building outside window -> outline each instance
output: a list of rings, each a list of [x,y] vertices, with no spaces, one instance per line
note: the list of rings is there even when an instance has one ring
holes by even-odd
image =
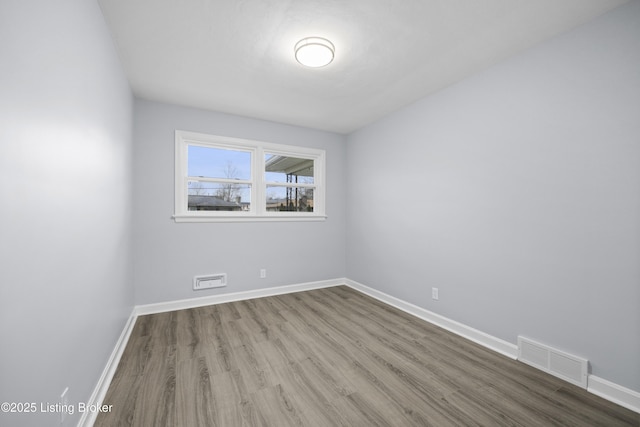
[[[301,220],[323,220],[325,216],[324,206],[325,194],[325,154],[324,150],[180,131],[176,131],[175,188],[175,222]]]

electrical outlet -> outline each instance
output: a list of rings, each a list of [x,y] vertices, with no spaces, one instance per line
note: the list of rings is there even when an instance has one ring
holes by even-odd
[[[439,298],[439,292],[438,288],[433,287],[432,290],[432,299],[434,300],[438,300]]]
[[[260,278],[266,278],[267,273],[266,270],[267,269],[260,269]]]

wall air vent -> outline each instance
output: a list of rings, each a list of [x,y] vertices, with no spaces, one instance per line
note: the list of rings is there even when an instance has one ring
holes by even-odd
[[[518,336],[518,360],[585,389],[587,388],[588,366],[588,360],[566,353],[524,337]]]
[[[226,273],[221,273],[223,274],[219,274],[200,276],[195,276],[193,280],[193,289],[198,290],[214,288],[223,287],[227,285],[227,278]]]

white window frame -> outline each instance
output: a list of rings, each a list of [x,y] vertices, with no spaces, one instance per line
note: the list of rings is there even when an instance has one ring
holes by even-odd
[[[198,222],[287,221],[321,221],[326,219],[325,208],[325,151],[318,149],[270,143],[266,142],[176,130],[175,135],[175,209],[173,217],[176,222]],[[221,182],[225,179],[216,178],[188,177],[188,146],[197,146],[227,149],[251,153],[251,180],[233,180],[234,183],[251,185],[250,207],[249,211],[188,211],[188,184],[189,180]],[[265,153],[314,160],[314,184],[271,183],[265,180]],[[266,210],[266,185],[273,186],[308,188],[314,188],[313,200],[314,212],[270,212]]]

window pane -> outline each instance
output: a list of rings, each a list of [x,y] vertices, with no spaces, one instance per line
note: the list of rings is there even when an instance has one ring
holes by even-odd
[[[188,211],[246,211],[250,210],[251,186],[247,185],[235,184],[188,181]]]
[[[242,151],[229,150],[218,148],[207,147],[188,145],[188,176],[197,177],[219,178],[251,180],[251,153]]]
[[[285,183],[285,182],[314,184],[314,161],[311,159],[306,159],[269,154],[265,154],[265,178],[267,182],[272,182]]]
[[[314,205],[313,196],[314,190],[309,188],[286,187],[272,186],[267,186],[266,199],[266,210],[270,212],[282,211],[307,212],[314,212]]]

